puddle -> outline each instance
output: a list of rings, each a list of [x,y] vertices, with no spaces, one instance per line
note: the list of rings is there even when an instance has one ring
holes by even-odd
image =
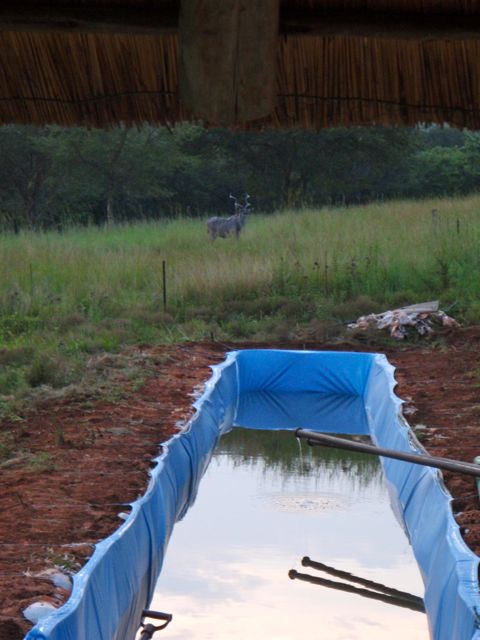
[[[172,640],[292,640],[299,637],[316,640],[425,640],[429,637],[425,614],[288,578],[289,569],[333,580],[332,576],[301,565],[302,556],[418,596],[423,596],[423,585],[406,536],[393,515],[379,463],[374,458],[333,449],[311,448],[303,444],[301,448],[291,432],[260,430],[260,426],[299,426],[340,433],[361,434],[366,432],[365,416],[356,399],[335,396],[320,402],[317,394],[303,394],[294,405],[283,396],[246,394],[239,400],[237,422],[252,428],[236,428],[221,439],[201,484],[196,502],[184,519],[175,526],[163,567],[150,608],[173,613],[173,622],[159,636]]]

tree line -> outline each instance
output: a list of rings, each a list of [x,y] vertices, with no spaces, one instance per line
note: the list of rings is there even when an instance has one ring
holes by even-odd
[[[296,129],[277,131],[243,132],[218,129],[208,130],[197,124],[183,124],[172,128],[144,126],[136,129],[115,128],[110,130],[7,125],[0,128],[0,226],[5,230],[62,228],[68,225],[105,224],[177,216],[199,216],[231,213],[232,205],[229,194],[241,195],[248,192],[257,211],[268,212],[280,209],[341,204],[357,204],[380,199],[411,198],[464,194],[476,191],[480,185],[480,134],[445,127],[387,128],[340,128],[318,131]]]

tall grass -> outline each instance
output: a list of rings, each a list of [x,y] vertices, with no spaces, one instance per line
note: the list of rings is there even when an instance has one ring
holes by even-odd
[[[437,298],[447,307],[455,303],[455,314],[468,323],[480,320],[480,196],[459,199],[394,202],[355,207],[282,212],[272,216],[251,215],[239,241],[232,238],[209,242],[205,220],[181,220],[104,228],[73,229],[61,232],[27,233],[0,236],[0,365],[6,358],[11,366],[29,367],[22,355],[17,364],[12,353],[47,353],[49,358],[67,358],[70,373],[73,355],[115,349],[134,340],[150,342],[209,337],[279,337],[322,321],[354,319],[361,312]],[[162,265],[165,260],[167,272],[167,308],[163,303]],[[8,391],[9,383],[0,376],[0,393]],[[36,369],[42,371],[42,364],[36,361]]]

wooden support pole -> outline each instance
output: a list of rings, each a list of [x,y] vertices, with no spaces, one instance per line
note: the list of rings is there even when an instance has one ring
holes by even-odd
[[[180,46],[180,99],[193,115],[210,123],[225,125],[233,125],[266,117],[274,111],[276,90],[276,63],[278,30],[279,0],[182,0],[179,24]]]
[[[297,438],[306,439],[309,445],[317,445],[343,449],[386,457],[421,465],[428,466],[441,469],[473,476],[480,477],[480,465],[453,460],[445,458],[411,453],[378,447],[370,444],[362,443],[324,434],[302,429],[297,429],[294,433]]]

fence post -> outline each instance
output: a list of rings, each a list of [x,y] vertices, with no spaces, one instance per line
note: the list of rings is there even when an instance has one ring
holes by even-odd
[[[163,293],[163,305],[164,311],[166,311],[167,305],[167,299],[166,278],[166,262],[164,259],[162,262],[162,273]]]
[[[29,266],[30,286],[30,294],[31,300],[33,300],[34,290],[33,268],[32,263],[31,262],[30,264],[29,262]]]

